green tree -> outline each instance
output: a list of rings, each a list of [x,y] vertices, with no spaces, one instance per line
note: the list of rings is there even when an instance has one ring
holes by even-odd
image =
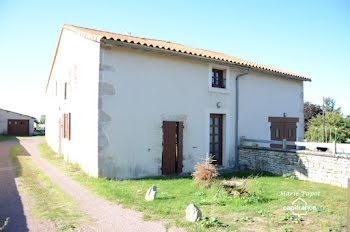
[[[308,123],[310,119],[314,117],[318,114],[322,113],[322,109],[320,105],[313,104],[309,102],[305,102],[304,105],[304,131],[307,131],[308,127]]]
[[[339,113],[341,113],[341,107],[337,108],[335,108],[336,101],[334,101],[336,100],[330,97],[326,97],[324,100],[325,107],[325,111],[327,112],[331,112],[335,111]]]
[[[350,137],[350,119],[342,117],[344,115],[337,111],[332,111],[334,112],[326,112],[325,115],[325,128],[337,128],[338,132],[338,141],[342,142],[343,143],[347,141]],[[308,141],[312,141],[312,137],[316,142],[318,136],[319,140],[317,141],[322,142],[322,137],[323,119],[321,114],[319,114],[309,120],[308,125],[308,129],[306,133],[305,132],[305,136]],[[331,140],[330,137],[330,130],[327,130],[327,142],[330,142],[334,141],[335,131],[333,130],[331,134]],[[318,128],[318,134],[314,133],[316,132]]]
[[[45,124],[46,120],[46,116],[45,115],[41,115],[40,120],[40,124]]]

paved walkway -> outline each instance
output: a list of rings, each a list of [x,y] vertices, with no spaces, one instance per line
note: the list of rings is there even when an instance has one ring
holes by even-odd
[[[10,219],[9,224],[5,227],[5,231],[25,232],[30,231],[38,231],[42,232],[49,231],[54,231],[54,223],[47,221],[40,221],[33,217],[30,213],[30,203],[28,199],[25,194],[19,192],[17,187],[20,187],[20,183],[16,179],[16,174],[15,169],[12,163],[8,157],[10,149],[14,145],[18,144],[18,141],[14,140],[12,141],[0,142],[0,225],[1,227],[8,216]]]
[[[84,231],[108,231],[135,232],[139,231],[146,232],[171,231],[184,231],[184,230],[177,228],[164,229],[165,222],[145,221],[142,220],[142,213],[129,209],[124,209],[119,205],[110,202],[102,198],[92,194],[78,183],[67,176],[51,164],[46,160],[41,158],[39,153],[36,148],[37,145],[44,140],[32,138],[34,139],[27,139],[20,141],[21,145],[28,151],[37,165],[44,171],[46,175],[62,189],[72,196],[76,200],[80,203],[79,208],[88,214],[94,221],[88,228],[83,228]],[[0,147],[2,147],[3,143],[0,143]]]

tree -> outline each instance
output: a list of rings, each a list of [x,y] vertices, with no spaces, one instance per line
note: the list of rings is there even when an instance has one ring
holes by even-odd
[[[45,115],[41,115],[40,120],[40,124],[45,124],[46,120],[46,116]]]
[[[320,105],[313,104],[309,102],[305,102],[307,103],[304,103],[304,131],[307,131],[308,127],[308,123],[310,119],[321,113],[322,113],[322,109]]]
[[[336,111],[331,111],[333,112],[326,112],[325,117],[325,128],[333,128],[333,129],[337,128],[338,132],[338,140],[336,141],[339,141],[343,143],[347,141],[350,137],[350,121],[348,118],[344,118],[342,114],[340,112]],[[319,114],[309,120],[308,125],[308,129],[305,135],[308,141],[312,141],[312,137],[316,141],[318,136],[319,140],[317,141],[322,142],[323,122],[322,114]],[[329,129],[326,130],[327,142],[331,142],[334,141],[335,134],[335,130],[330,131]]]
[[[34,117],[34,121],[36,124],[40,124],[39,120],[35,118]]]
[[[334,101],[336,100],[330,97],[326,97],[324,100],[325,110],[327,112],[332,112],[337,111],[335,112],[341,113],[341,107],[337,108],[335,108],[336,101]]]

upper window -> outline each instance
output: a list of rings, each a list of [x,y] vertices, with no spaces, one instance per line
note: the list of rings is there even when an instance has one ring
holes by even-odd
[[[64,83],[64,100],[68,99],[67,98],[67,83]]]
[[[221,88],[225,88],[225,83],[224,72],[223,70],[213,69],[212,70],[212,87]]]

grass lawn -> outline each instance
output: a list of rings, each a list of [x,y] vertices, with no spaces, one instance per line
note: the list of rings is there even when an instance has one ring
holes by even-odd
[[[32,159],[31,156],[27,155],[23,147],[19,145],[14,145],[10,151],[10,157],[16,168],[16,176],[19,180],[21,184],[20,190],[27,194],[32,204],[31,207],[31,213],[36,217],[40,219],[46,219],[54,222],[58,230],[66,230],[73,229],[81,224],[81,223],[88,222],[88,217],[83,212],[79,211],[77,207],[78,203],[72,199],[69,195],[62,190],[47,177],[36,165]]]
[[[168,227],[174,225],[185,228],[189,231],[320,231],[346,231],[347,189],[321,184],[297,180],[291,177],[281,177],[273,176],[267,173],[247,172],[241,172],[221,175],[220,178],[227,179],[234,177],[245,180],[248,176],[247,189],[249,194],[242,197],[229,196],[223,188],[220,181],[213,184],[211,188],[206,188],[196,185],[190,176],[171,178],[164,177],[117,181],[90,177],[84,174],[78,166],[64,162],[63,157],[55,153],[46,143],[37,145],[41,155],[63,171],[95,193],[113,202],[120,204],[124,207],[136,209],[144,212],[144,220],[166,219]],[[311,206],[315,206],[313,210],[308,211],[307,215],[299,217],[292,215],[290,211],[284,210],[283,206],[290,206],[299,196],[286,196],[282,193],[297,194],[309,194],[301,197]],[[206,223],[202,222],[190,223],[185,220],[185,209],[190,202],[196,204],[201,210],[204,217],[215,217],[221,223]],[[145,192],[154,183],[158,189],[157,199],[148,203],[144,200]]]
[[[2,142],[12,140],[17,140],[15,139],[21,140],[29,138],[44,138],[46,137],[42,135],[28,136],[21,136],[5,135],[0,135],[0,142]]]

